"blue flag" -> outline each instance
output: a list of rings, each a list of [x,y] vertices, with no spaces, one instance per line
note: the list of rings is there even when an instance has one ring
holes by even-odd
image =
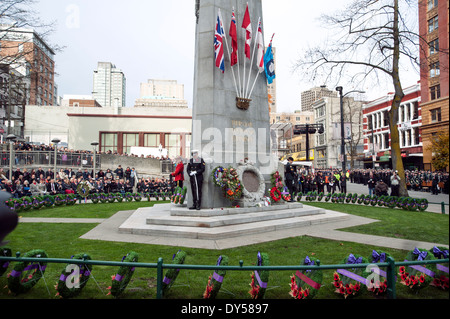
[[[267,50],[264,57],[264,67],[268,84],[272,84],[272,83],[276,76],[275,73],[275,67],[273,54],[272,49],[272,39]]]

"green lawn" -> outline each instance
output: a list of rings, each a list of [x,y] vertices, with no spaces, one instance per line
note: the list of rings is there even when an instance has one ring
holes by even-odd
[[[174,253],[181,249],[187,252],[186,264],[215,265],[220,254],[229,256],[229,265],[239,265],[239,261],[243,260],[245,266],[257,264],[257,251],[266,252],[269,256],[271,265],[298,265],[307,255],[319,258],[323,264],[338,264],[350,253],[369,257],[374,248],[389,252],[397,260],[403,260],[406,255],[406,251],[364,245],[351,242],[341,242],[314,238],[303,236],[219,251],[168,246],[86,240],[78,238],[97,225],[93,224],[66,224],[20,223],[14,232],[8,236],[9,246],[14,253],[18,251],[24,253],[32,249],[44,249],[50,258],[70,258],[73,254],[88,253],[93,260],[118,261],[131,250],[139,252],[139,262],[154,263],[161,257],[168,263]],[[354,232],[382,234],[382,229],[386,227],[390,229],[386,236],[398,234],[405,238],[417,238],[418,232],[423,233],[424,240],[448,243],[448,215],[390,210],[374,207],[366,207],[348,204],[334,204],[316,203],[323,208],[339,210],[367,217],[380,219],[380,223],[346,230]],[[139,203],[86,204],[24,212],[19,213],[23,217],[58,217],[107,218],[116,212],[155,204],[143,201]],[[45,274],[45,280],[41,280],[28,293],[16,296],[8,294],[6,274],[0,277],[0,299],[56,299],[56,291],[54,287],[65,265],[61,264],[48,264]],[[182,270],[174,286],[165,297],[169,299],[201,299],[212,270]],[[129,299],[156,298],[156,269],[137,268],[135,273],[126,291],[120,298]],[[111,285],[111,276],[117,272],[117,267],[103,266],[93,266],[92,277],[78,298],[85,299],[111,299],[107,287]],[[249,299],[251,271],[227,271],[219,298]],[[271,271],[266,299],[290,299],[289,292],[290,277],[294,271]],[[449,293],[441,291],[434,287],[427,287],[417,294],[397,283],[397,299],[449,299]],[[333,270],[324,271],[323,285],[316,297],[318,299],[341,299],[332,288]],[[366,290],[357,298],[366,299],[374,298]],[[234,295],[227,294],[227,290]],[[7,273],[12,269],[11,265]]]

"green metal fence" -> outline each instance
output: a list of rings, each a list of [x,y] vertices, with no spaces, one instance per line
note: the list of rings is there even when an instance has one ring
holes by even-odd
[[[101,261],[82,259],[35,258],[30,258],[20,257],[20,253],[16,253],[16,257],[0,257],[0,261],[19,262],[30,262],[53,263],[111,266],[116,266],[148,268],[155,268],[157,272],[157,287],[156,295],[157,299],[163,299],[162,286],[164,275],[164,269],[212,270],[249,271],[259,271],[263,270],[276,271],[299,270],[325,270],[338,269],[361,268],[366,268],[370,265],[375,265],[379,267],[386,267],[387,291],[387,297],[390,299],[396,299],[396,267],[414,265],[437,264],[442,264],[449,263],[449,259],[424,260],[420,261],[410,261],[396,262],[392,257],[388,257],[386,262],[379,263],[341,264],[321,265],[319,260],[316,266],[306,265],[278,266],[244,266],[244,262],[241,260],[238,266],[202,265],[174,264],[164,264],[163,258],[159,258],[157,263],[125,262]]]

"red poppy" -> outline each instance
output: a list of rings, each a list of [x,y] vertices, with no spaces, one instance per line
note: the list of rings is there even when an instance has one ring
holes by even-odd
[[[402,266],[399,268],[399,271],[402,275],[405,271],[405,268],[406,267]]]
[[[350,287],[346,287],[346,290],[347,294],[352,294],[353,293],[353,289],[349,286]]]
[[[335,288],[339,288],[342,284],[340,281],[335,281],[334,284]]]
[[[345,287],[343,286],[342,285],[339,289],[339,291],[341,294],[345,294]]]
[[[340,279],[339,275],[335,272],[334,275],[334,280],[336,281],[340,280]]]
[[[360,284],[355,284],[353,288],[357,293],[360,289]]]
[[[425,281],[425,276],[422,274],[419,278],[420,283],[424,283]]]

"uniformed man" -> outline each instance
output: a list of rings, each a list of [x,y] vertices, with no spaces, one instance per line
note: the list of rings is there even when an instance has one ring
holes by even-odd
[[[293,158],[289,156],[288,161],[288,162],[285,167],[285,173],[286,185],[289,191],[291,199],[290,201],[293,202],[294,200],[294,193],[298,177],[297,176],[296,166],[292,165],[293,161]]]
[[[191,189],[193,201],[193,206],[188,209],[193,209],[200,210],[201,206],[203,176],[205,169],[205,163],[203,159],[199,155],[197,150],[192,150],[192,157],[189,162],[187,166],[186,172],[189,174],[190,178]]]

